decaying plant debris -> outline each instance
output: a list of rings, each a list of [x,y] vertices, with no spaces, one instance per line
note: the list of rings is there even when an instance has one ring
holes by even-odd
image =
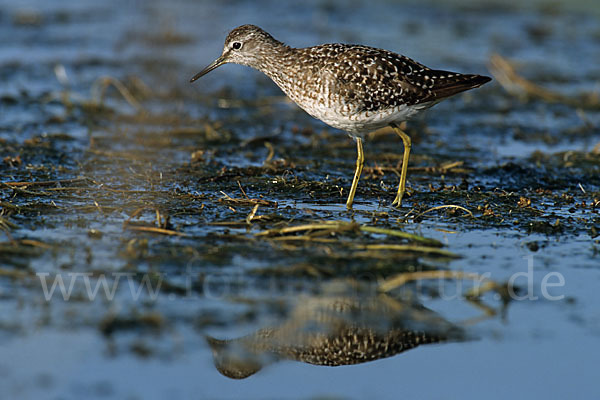
[[[53,70],[61,89],[38,93],[4,94],[0,102],[10,113],[33,113],[34,123],[4,127],[0,145],[0,282],[11,290],[2,295],[13,300],[18,287],[32,298],[32,307],[42,307],[39,272],[110,280],[125,279],[159,288],[159,298],[130,303],[119,312],[85,300],[80,286],[76,287],[75,305],[63,319],[65,325],[98,329],[110,344],[123,331],[159,336],[177,322],[193,325],[197,330],[254,320],[263,308],[276,315],[289,311],[286,305],[299,293],[321,296],[330,283],[350,282],[357,296],[385,298],[392,302],[421,289],[435,299],[438,288],[464,281],[467,287],[458,299],[483,311],[463,325],[506,314],[512,288],[500,279],[483,277],[473,264],[461,268],[469,247],[454,248],[448,238],[474,232],[494,232],[501,237],[536,237],[523,242],[523,248],[534,254],[552,241],[583,240],[598,253],[600,229],[600,144],[591,143],[591,151],[537,151],[526,157],[501,157],[489,153],[487,141],[495,143],[508,138],[517,142],[555,144],[570,137],[598,142],[595,117],[599,104],[596,90],[567,95],[519,75],[518,64],[496,54],[489,59],[490,70],[500,85],[483,88],[475,105],[469,94],[424,120],[412,121],[405,126],[420,149],[411,158],[408,196],[402,209],[390,208],[403,157],[395,135],[388,128],[370,134],[366,146],[366,164],[354,211],[348,213],[343,206],[354,166],[354,144],[350,139],[311,120],[279,94],[268,89],[251,98],[227,86],[215,91],[192,89],[169,77],[174,68],[170,60],[141,62],[134,71],[105,68],[84,88],[78,87],[69,69],[58,63]],[[210,309],[196,317],[182,317],[160,302],[206,297],[217,292],[225,303],[249,306],[246,311],[229,315]],[[550,129],[533,129],[499,119],[518,106],[557,115],[574,115],[575,123]],[[191,38],[171,31],[167,35],[136,38],[162,46],[186,44]],[[129,348],[144,358],[157,350],[139,341]],[[0,330],[13,325],[0,323]]]

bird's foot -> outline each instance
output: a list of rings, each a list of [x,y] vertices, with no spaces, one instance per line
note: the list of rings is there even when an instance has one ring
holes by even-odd
[[[400,208],[402,204],[402,200],[404,196],[404,195],[411,196],[413,192],[413,191],[409,189],[405,189],[404,191],[398,192],[393,202],[392,203],[392,207],[399,208]]]

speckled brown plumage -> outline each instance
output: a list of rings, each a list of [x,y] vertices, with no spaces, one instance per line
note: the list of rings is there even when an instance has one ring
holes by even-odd
[[[223,54],[227,61],[250,66],[261,71],[271,78],[290,98],[311,115],[336,128],[342,129],[356,136],[360,136],[393,122],[402,122],[422,110],[449,96],[481,85],[491,79],[478,75],[471,75],[431,69],[407,57],[385,50],[361,45],[327,44],[304,48],[293,48],[282,43],[263,30],[253,25],[245,25],[235,29],[227,36]],[[242,45],[239,49],[232,48],[234,43]]]
[[[299,106],[312,116],[335,128],[348,132],[357,139],[358,157],[355,174],[346,207],[351,208],[364,160],[362,152],[362,138],[370,132],[388,125],[394,128],[403,141],[405,152],[398,193],[393,203],[399,206],[404,194],[410,148],[410,138],[398,128],[398,124],[444,99],[460,92],[478,87],[491,80],[484,76],[431,69],[407,57],[385,50],[366,46],[334,43],[304,48],[293,48],[275,39],[268,33],[253,25],[243,25],[231,31],[227,37],[221,57],[192,78],[192,82],[221,65],[229,62],[250,66],[266,74]]]

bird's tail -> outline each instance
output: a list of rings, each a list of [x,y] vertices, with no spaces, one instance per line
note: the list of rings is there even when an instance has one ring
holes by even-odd
[[[462,74],[446,71],[435,70],[426,72],[434,79],[434,83],[431,88],[432,91],[436,99],[442,99],[464,91],[479,87],[487,82],[491,81],[491,78],[486,76],[473,74]]]

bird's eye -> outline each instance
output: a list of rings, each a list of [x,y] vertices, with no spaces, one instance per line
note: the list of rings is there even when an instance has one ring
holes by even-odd
[[[240,42],[235,42],[232,44],[232,48],[235,50],[239,50],[242,46],[242,43]]]

